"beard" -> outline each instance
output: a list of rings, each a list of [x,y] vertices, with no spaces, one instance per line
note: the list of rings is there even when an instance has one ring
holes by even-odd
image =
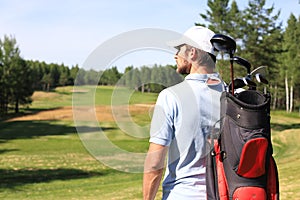
[[[183,63],[177,63],[177,67],[176,72],[183,75],[185,74],[189,74],[191,69],[192,64],[188,62],[188,61],[184,59]]]

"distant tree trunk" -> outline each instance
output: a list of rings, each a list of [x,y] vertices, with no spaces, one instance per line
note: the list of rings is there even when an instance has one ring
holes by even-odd
[[[275,84],[274,89],[273,104],[272,109],[275,110],[276,109],[277,101],[277,94],[278,90],[277,92],[278,88],[277,84]]]
[[[17,97],[15,104],[15,113],[19,113],[19,99]]]
[[[144,83],[142,83],[141,92],[144,93],[145,89]]]
[[[9,113],[8,112],[8,104],[9,100],[8,99],[8,95],[6,95],[5,106],[5,114]]]
[[[285,83],[286,97],[286,112],[290,111],[289,110],[289,91],[288,80],[287,73],[286,71],[285,78]]]
[[[292,112],[293,108],[293,85],[291,85],[290,88],[290,103],[289,112]]]

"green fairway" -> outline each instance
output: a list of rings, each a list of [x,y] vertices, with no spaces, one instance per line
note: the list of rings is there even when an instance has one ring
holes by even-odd
[[[72,105],[72,87],[64,87],[48,93],[41,92],[35,93],[33,105],[23,112],[27,115],[22,118],[13,118],[0,122],[0,199],[44,199],[122,199],[127,200],[142,199],[142,173],[126,173],[112,169],[98,161],[85,149],[77,133],[72,117],[66,115],[65,110],[69,112]],[[272,138],[274,145],[274,151],[275,159],[278,165],[280,181],[281,199],[300,199],[300,157],[298,153],[300,149],[300,119],[298,115],[287,115],[283,112],[272,112]],[[102,120],[101,125],[110,141],[122,149],[132,152],[146,152],[148,145],[148,138],[141,139],[132,137],[119,129],[117,123],[107,120]],[[129,101],[125,98],[120,100],[117,104],[154,104],[158,94],[134,92],[125,90],[119,90],[130,96]],[[111,96],[114,91],[114,87],[98,87],[94,95],[96,107],[111,105]],[[140,107],[132,112],[132,118],[137,124],[144,125],[149,124],[150,120],[148,108]],[[80,95],[86,95],[91,87],[82,87],[80,91],[76,91]],[[53,114],[53,118],[46,118],[47,113]]]
[[[0,199],[92,199],[141,199],[142,193],[142,173],[127,173],[111,169],[95,159],[84,147],[78,136],[72,120],[54,120],[32,120],[2,121],[0,124],[0,151],[1,155],[0,160],[0,171],[1,175],[0,188]],[[72,87],[63,87],[47,93],[43,92],[37,92],[34,96],[34,102],[30,109],[24,110],[26,117],[30,119],[30,116],[38,116],[44,111],[53,110],[54,113],[57,108],[64,107],[72,105]],[[107,135],[113,143],[126,150],[136,152],[145,152],[148,145],[148,139],[135,139],[123,133],[117,129],[117,125],[112,122],[102,122],[102,125],[112,127],[106,130]],[[96,100],[96,106],[110,105],[113,87],[98,87],[95,94]],[[130,99],[130,104],[143,103],[154,103],[157,95],[152,93],[132,93]],[[136,122],[147,123],[143,120],[150,120],[149,117],[144,117],[150,113],[135,113],[133,117]],[[82,87],[82,95],[89,91],[90,87]]]

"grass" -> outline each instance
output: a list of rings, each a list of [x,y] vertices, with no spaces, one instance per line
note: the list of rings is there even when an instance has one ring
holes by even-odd
[[[280,193],[281,199],[300,199],[300,155],[299,157],[300,145],[299,143],[300,139],[300,118],[298,114],[293,113],[291,115],[281,111],[272,112],[272,118],[271,122],[272,132],[272,136],[274,152],[274,156],[277,163],[279,175],[280,183]]]
[[[93,86],[83,86],[85,87],[80,86],[80,89],[77,89],[81,92],[76,92],[74,96],[73,97],[73,103],[76,105],[87,105],[85,104],[91,105],[92,102],[95,105],[122,105],[142,103],[154,103],[157,97],[157,94],[153,93],[146,93],[136,92],[133,90],[122,87],[105,86],[101,86],[96,88]]]
[[[34,93],[32,98],[34,100],[30,108],[35,109],[50,109],[65,106],[71,106],[72,104],[72,91],[73,87],[69,86],[67,87],[58,88],[52,91],[46,92],[44,92],[38,91]]]
[[[0,190],[0,199],[80,199],[86,193],[91,192],[91,195],[101,196],[103,184],[101,185],[107,176],[111,178],[120,176],[120,180],[131,182],[127,174],[112,170],[104,166],[89,155],[82,145],[72,124],[63,124],[59,122],[53,122],[49,121],[41,122],[33,122],[28,121],[24,122],[12,122],[1,126],[1,156],[0,160],[1,166],[0,171],[1,175]],[[79,185],[83,186],[85,182],[85,187],[78,191],[84,190],[83,195],[77,192]],[[93,192],[93,189],[99,192]],[[17,133],[12,136],[13,132]],[[131,177],[136,180],[135,176]]]
[[[14,121],[0,121],[0,199],[96,199],[142,199],[142,173],[126,173],[112,169],[98,161],[86,150],[80,140],[72,120],[30,120],[26,118],[26,120]],[[281,200],[300,199],[300,158],[298,153],[300,149],[299,140],[300,120],[298,115],[288,115],[284,112],[272,112],[272,136],[275,159],[279,169]],[[47,110],[55,110],[55,108],[72,105],[72,87],[63,87],[47,93],[41,92],[35,93],[32,107],[24,111],[28,116]],[[105,134],[113,144],[122,149],[132,152],[146,152],[148,145],[148,138],[140,139],[131,136],[120,130],[115,122],[109,121],[102,121],[101,126],[105,129]],[[116,92],[122,97],[116,104],[139,104],[154,103],[158,94],[133,92],[122,88]],[[98,87],[95,92],[91,91],[91,87],[82,87],[80,91],[75,91],[80,95],[87,95],[89,92],[96,97],[95,106],[110,105],[114,87]],[[148,124],[150,120],[148,112],[137,111],[132,113],[133,121],[142,126]]]
[[[114,199],[141,199],[142,193],[142,173],[127,173],[111,169],[95,159],[84,147],[77,134],[73,121],[47,120],[42,121],[36,120],[4,121],[0,122],[0,155],[0,174],[1,179],[0,184],[0,199]],[[72,87],[63,87],[50,92],[38,92],[33,96],[34,102],[31,108],[24,111],[26,115],[35,114],[41,111],[54,109],[58,107],[72,106]],[[106,134],[114,144],[123,149],[134,152],[146,152],[148,144],[147,139],[134,139],[121,131],[116,129],[117,125],[112,122],[103,122],[102,126],[107,127],[112,127],[106,129]],[[111,87],[101,87],[96,89],[96,105],[110,105],[110,97],[113,91]],[[150,94],[133,93],[130,98],[133,103],[139,103],[154,102],[156,98],[156,94]],[[134,120],[142,123],[146,118],[140,114],[135,114]],[[86,94],[90,88],[82,88],[82,95]],[[137,102],[139,98],[142,102]]]

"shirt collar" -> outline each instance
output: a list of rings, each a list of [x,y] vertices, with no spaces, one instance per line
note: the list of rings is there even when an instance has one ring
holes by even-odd
[[[206,74],[199,74],[195,73],[193,74],[188,74],[185,78],[185,80],[192,80],[205,81],[209,78],[213,79],[220,80],[220,77],[218,73]]]

